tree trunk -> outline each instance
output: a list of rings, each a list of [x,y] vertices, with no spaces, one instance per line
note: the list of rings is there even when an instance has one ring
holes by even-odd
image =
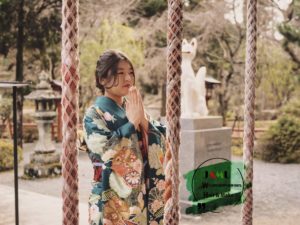
[[[24,0],[20,0],[19,2],[18,13],[18,26],[17,45],[16,66],[16,80],[21,82],[22,80],[23,82],[23,58],[24,38]],[[20,88],[18,89],[17,90],[17,116],[18,120],[17,124],[18,138],[18,146],[22,147],[23,131],[22,127],[23,117],[23,96],[22,89]]]
[[[222,117],[223,126],[226,126],[226,118],[228,106],[226,101],[225,100],[224,94],[223,92],[219,94],[218,93],[219,107],[219,113]]]

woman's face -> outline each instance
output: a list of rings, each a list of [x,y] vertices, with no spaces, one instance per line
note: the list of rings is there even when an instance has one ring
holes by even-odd
[[[134,78],[135,80],[133,68],[131,66],[127,61],[123,60],[121,60],[118,64],[117,72],[116,77],[116,82],[117,86],[113,85],[114,81],[114,79],[112,79],[108,82],[106,86],[112,88],[105,88],[105,93],[109,93],[108,94],[117,96],[121,97],[126,96],[129,92],[129,88],[134,85]],[[106,80],[103,81],[106,82]]]

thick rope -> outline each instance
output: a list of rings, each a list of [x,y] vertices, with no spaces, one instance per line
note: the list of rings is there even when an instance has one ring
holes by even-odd
[[[78,110],[78,86],[79,78],[78,67],[79,63],[78,48],[78,0],[63,0],[62,7],[62,66],[61,70],[62,74],[62,114],[63,128],[62,126],[63,135],[62,146],[63,144],[62,161],[63,188],[62,192],[63,204],[63,225],[78,225],[79,220],[78,201],[78,168],[76,142],[77,134]]]
[[[167,146],[166,160],[167,160],[165,172],[166,172],[166,184],[165,201],[164,224],[169,225],[178,225],[180,217],[179,208],[179,159],[180,133],[180,120],[181,104],[180,100],[181,84],[180,78],[181,76],[181,60],[182,24],[182,0],[168,0],[168,41],[167,64],[167,112],[166,116],[167,126],[166,148]]]
[[[248,0],[247,9],[247,36],[246,57],[245,80],[245,106],[244,117],[245,123],[244,127],[243,154],[243,159],[245,167],[245,187],[244,194],[243,198],[244,202],[242,210],[242,225],[252,225],[253,205],[253,197],[252,193],[253,187],[253,157],[254,135],[255,118],[254,117],[255,91],[256,62],[256,43],[257,29],[256,31],[257,0]]]

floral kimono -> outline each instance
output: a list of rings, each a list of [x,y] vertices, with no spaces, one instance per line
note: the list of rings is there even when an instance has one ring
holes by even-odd
[[[105,96],[101,96],[96,99],[94,104],[87,110],[83,120],[84,124],[84,136],[88,149],[88,154],[93,164],[94,170],[94,176],[92,184],[92,188],[89,200],[89,221],[90,225],[133,225],[137,224],[144,225],[148,224],[153,225],[163,224],[164,205],[163,196],[165,184],[163,164],[165,151],[165,127],[156,121],[150,120],[148,132],[143,135],[141,132],[135,130],[134,125],[128,120],[124,109],[111,99]]]

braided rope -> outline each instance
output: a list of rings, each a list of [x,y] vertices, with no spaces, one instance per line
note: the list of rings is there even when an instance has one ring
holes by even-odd
[[[252,189],[253,179],[253,157],[254,135],[254,126],[255,120],[254,116],[255,92],[256,61],[256,37],[257,33],[256,30],[257,0],[248,0],[247,9],[247,43],[246,52],[245,85],[245,103],[244,120],[245,118],[243,145],[243,159],[245,167],[245,183],[244,197],[244,202],[242,210],[242,225],[252,225],[253,203]]]
[[[78,219],[79,215],[78,206],[78,168],[76,142],[77,133],[78,111],[78,86],[79,78],[78,67],[79,63],[78,48],[78,0],[63,0],[62,7],[62,66],[61,70],[62,76],[62,114],[63,128],[62,126],[63,135],[62,146],[63,144],[62,161],[63,188],[62,192],[63,204],[63,225],[78,225]]]
[[[167,65],[167,113],[166,117],[167,125],[167,131],[166,146],[167,150],[166,157],[167,162],[165,171],[166,173],[166,190],[164,198],[166,203],[164,210],[164,224],[169,225],[175,225],[179,224],[180,215],[179,210],[179,158],[180,132],[180,114],[181,110],[180,103],[180,97],[181,83],[180,79],[181,73],[181,64],[182,20],[182,4],[181,0],[168,0],[168,42]]]

